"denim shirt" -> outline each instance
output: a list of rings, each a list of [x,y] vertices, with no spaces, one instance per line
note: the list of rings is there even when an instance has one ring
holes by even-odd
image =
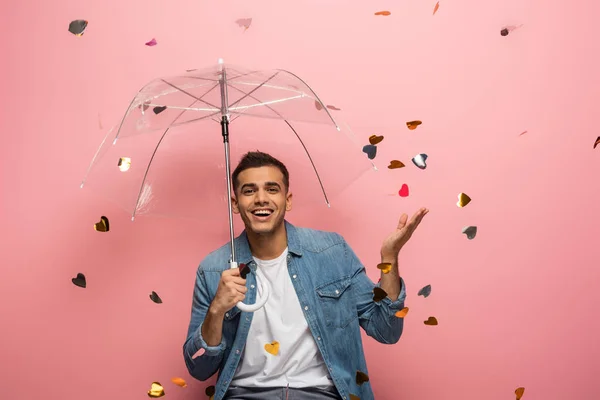
[[[357,370],[369,375],[363,350],[360,326],[371,337],[383,344],[394,344],[399,340],[403,329],[403,318],[396,317],[395,313],[403,308],[406,295],[405,285],[401,278],[401,293],[393,302],[388,296],[379,302],[373,301],[373,288],[381,285],[373,283],[366,274],[365,268],[342,236],[336,233],[297,227],[285,220],[288,250],[287,262],[288,272],[312,335],[321,353],[334,384],[344,400],[350,400],[350,393],[364,400],[373,400],[374,396],[369,381],[357,386],[356,379]],[[190,324],[183,348],[184,359],[190,375],[201,381],[207,380],[219,371],[214,400],[222,400],[237,369],[253,317],[253,312],[242,312],[235,306],[224,315],[222,341],[218,346],[208,346],[201,335],[202,324],[209,306],[215,295],[222,272],[229,268],[230,248],[229,243],[207,255],[198,268],[194,290]],[[237,262],[247,264],[251,270],[246,277],[247,292],[244,303],[254,304],[257,292],[256,267],[244,230],[234,241]],[[202,356],[191,358],[201,349],[206,349]]]

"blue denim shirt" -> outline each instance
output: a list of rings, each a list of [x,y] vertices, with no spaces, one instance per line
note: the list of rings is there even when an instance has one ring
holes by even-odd
[[[365,268],[341,235],[335,233],[294,226],[286,220],[285,225],[288,243],[287,263],[289,275],[311,332],[326,364],[333,382],[344,400],[350,400],[350,394],[356,395],[362,400],[373,400],[374,396],[369,381],[357,386],[356,375],[358,370],[369,375],[363,350],[360,327],[371,337],[383,344],[394,344],[399,340],[403,329],[403,318],[396,317],[395,313],[403,308],[406,292],[403,279],[399,297],[393,301],[388,297],[379,302],[373,302],[373,290],[376,285],[366,274]],[[184,357],[189,373],[198,380],[205,381],[219,371],[214,400],[221,400],[226,392],[238,366],[252,320],[253,313],[242,312],[235,306],[224,315],[222,342],[217,346],[208,346],[201,335],[201,327],[210,304],[215,295],[222,272],[229,267],[230,247],[229,243],[207,255],[198,268],[193,296],[191,320],[183,350]],[[245,230],[234,240],[237,262],[248,265],[251,271],[246,278],[247,291],[244,303],[253,304],[256,297],[256,267],[249,246]],[[203,348],[206,352],[192,360],[193,355]]]

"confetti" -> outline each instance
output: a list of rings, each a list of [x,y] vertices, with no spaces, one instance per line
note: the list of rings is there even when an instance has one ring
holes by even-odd
[[[375,14],[373,15],[380,16],[387,16],[391,15],[391,12],[389,11],[378,11],[380,12],[375,12]]]
[[[401,161],[397,160],[392,160],[388,166],[388,169],[396,169],[405,167],[405,166]]]
[[[175,377],[171,379],[172,382],[177,385],[181,387],[187,387],[187,384],[183,378]]]
[[[131,165],[131,158],[125,157],[121,157],[118,162],[118,166],[121,172],[125,172],[129,170]]]
[[[325,106],[329,109],[337,111],[339,111],[342,109],[335,107],[337,106],[330,105]]]
[[[458,207],[464,207],[471,202],[471,199],[467,194],[463,193],[459,193],[458,198],[458,202],[456,203]]]
[[[155,38],[154,38],[144,44],[147,46],[153,46],[157,45],[157,42]]]
[[[511,32],[523,26],[523,24],[522,24],[518,26],[511,25],[507,26],[503,27],[500,32],[501,36],[506,36]]]
[[[157,398],[161,397],[165,395],[164,389],[160,383],[158,382],[153,382],[151,386],[151,388],[148,392],[148,396],[152,398]]]
[[[428,157],[427,154],[421,153],[413,157],[412,161],[418,168],[422,169],[426,169],[427,165],[426,166],[426,161]]]
[[[100,221],[95,224],[94,227],[95,230],[101,232],[108,232],[109,230],[109,222],[107,217],[103,216],[102,215]]]
[[[475,238],[477,232],[477,228],[478,227],[474,226],[463,227],[462,233],[466,235],[469,240],[471,240]]]
[[[203,355],[204,354],[206,350],[203,348],[199,349],[192,357],[192,359],[194,359],[198,357]]]
[[[68,31],[77,36],[82,36],[88,24],[88,21],[84,20],[74,20],[70,22],[69,26]]]
[[[357,371],[356,374],[356,382],[359,386],[363,384],[364,383],[369,381],[369,379],[368,375],[360,371]]]
[[[595,141],[593,146],[594,150],[599,144],[600,146],[600,136],[598,136],[598,137]]]
[[[371,135],[369,138],[369,140],[370,144],[375,145],[383,141],[384,137],[384,136]]]
[[[235,21],[235,23],[240,27],[246,28],[244,30],[244,33],[250,26],[252,22],[252,18],[242,18]]]
[[[355,395],[350,393],[349,396],[350,396],[350,400],[360,400],[360,398],[359,397]]]
[[[520,387],[515,390],[516,400],[520,400],[522,397],[524,393],[525,388],[524,387]]]
[[[509,33],[508,29],[506,28],[502,29],[500,32],[501,36],[507,36]]]
[[[103,126],[100,113],[98,113],[98,119],[99,129],[102,130],[103,128]]]
[[[525,135],[523,134],[527,133],[527,130],[524,131],[518,135],[520,136]]]
[[[375,302],[379,302],[382,300],[386,297],[387,297],[387,293],[383,289],[379,287],[375,287],[373,290],[374,296],[373,295],[373,299]]]
[[[279,342],[275,341],[274,341],[271,343],[265,344],[264,347],[267,352],[275,356],[278,354],[279,350]]]
[[[152,301],[158,304],[161,304],[162,302],[162,300],[159,296],[155,291],[152,291],[152,292],[149,296]]]
[[[405,122],[409,130],[415,130],[417,127],[418,126],[422,124],[422,122],[417,120],[413,121]]]
[[[320,101],[316,100],[315,101],[315,105],[316,109],[320,111],[321,110],[323,109],[323,106]]]
[[[428,285],[422,288],[418,291],[418,296],[421,295],[426,298],[427,297],[431,294],[431,285]]]
[[[392,267],[392,264],[390,263],[379,263],[377,266],[378,270],[379,269],[385,274],[389,273]]]
[[[240,264],[238,267],[240,274],[243,279],[246,279],[247,274],[251,272],[250,267],[243,263],[240,263]]]
[[[408,307],[404,307],[404,308],[400,310],[395,313],[395,316],[399,318],[404,318],[407,314],[409,310],[409,308]]]
[[[156,114],[158,114],[164,111],[167,107],[168,106],[157,106],[153,108],[153,112]]]
[[[423,323],[426,325],[432,325],[430,326],[438,325],[438,322],[436,318],[432,316],[431,316]]]
[[[408,197],[409,195],[409,189],[407,184],[403,184],[401,187],[401,188],[398,193],[400,196],[401,197]]]
[[[77,286],[82,288],[86,288],[86,279],[84,274],[79,272],[75,278],[72,278],[72,283]]]
[[[365,154],[366,153],[369,159],[374,159],[376,155],[377,151],[377,147],[374,145],[365,145],[362,150]]]
[[[205,390],[205,394],[210,397],[214,396],[216,390],[214,385],[210,385],[212,386],[208,386]]]
[[[433,14],[434,16],[435,14],[439,8],[439,0],[434,7]]]

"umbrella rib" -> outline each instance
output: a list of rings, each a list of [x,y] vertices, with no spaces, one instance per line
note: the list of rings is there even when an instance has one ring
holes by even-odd
[[[255,88],[248,93],[246,93],[246,95],[239,99],[235,102],[228,106],[228,108],[230,108],[234,106],[249,96],[265,84],[271,80],[280,73],[278,72],[277,72],[260,84]],[[227,86],[234,87],[229,85],[227,82]]]
[[[163,82],[172,87],[189,96],[193,98],[198,101],[200,101],[212,107],[221,109],[220,108],[204,100],[202,100],[202,97],[218,86],[218,83],[215,85],[209,90],[201,97],[197,97],[183,89],[178,87],[175,85],[163,79],[161,79]]]

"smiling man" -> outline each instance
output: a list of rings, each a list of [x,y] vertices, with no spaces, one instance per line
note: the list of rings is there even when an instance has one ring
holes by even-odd
[[[232,174],[234,195],[232,199],[233,211],[241,216],[246,228],[234,241],[238,261],[247,268],[229,269],[230,248],[228,243],[207,255],[198,268],[194,290],[191,317],[183,352],[189,374],[203,382],[219,372],[213,400],[328,399],[373,399],[362,343],[360,328],[380,343],[393,344],[400,339],[404,320],[394,314],[403,308],[406,291],[398,270],[398,254],[428,210],[422,207],[409,222],[407,214],[402,214],[397,229],[385,239],[381,248],[381,262],[390,264],[389,272],[382,273],[379,284],[373,283],[366,274],[365,268],[342,236],[336,233],[294,226],[285,219],[285,213],[292,210],[292,194],[289,189],[289,174],[284,164],[266,153],[252,152],[245,154]],[[259,282],[268,282],[271,294],[265,306],[254,312],[241,312],[235,305],[241,300],[251,305],[262,292]],[[388,297],[373,299],[375,287],[383,289]]]

